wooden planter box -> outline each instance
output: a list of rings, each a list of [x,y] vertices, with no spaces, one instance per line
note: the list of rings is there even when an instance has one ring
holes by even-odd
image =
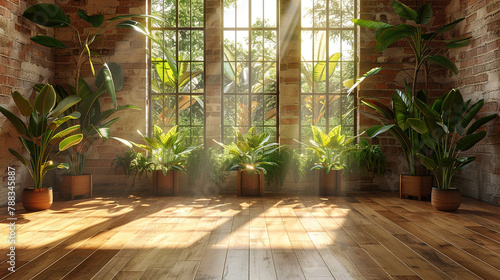
[[[153,194],[160,196],[167,196],[178,195],[178,175],[177,171],[172,170],[168,170],[166,177],[161,170],[155,170],[152,175],[153,183]]]
[[[69,199],[73,200],[77,196],[85,196],[91,198],[93,194],[93,190],[92,175],[90,174],[83,175],[63,175],[60,185],[60,196],[64,199]]]
[[[430,199],[432,190],[433,178],[432,176],[418,176],[400,175],[400,198],[416,197],[420,200],[425,197],[425,198]]]
[[[336,196],[341,194],[341,180],[342,170],[331,170],[327,175],[324,170],[320,170],[319,191],[319,195],[324,196]]]
[[[238,169],[237,174],[237,195],[242,196],[261,196],[264,194],[265,178],[263,172],[259,170],[254,170],[250,173],[246,170],[242,170]]]

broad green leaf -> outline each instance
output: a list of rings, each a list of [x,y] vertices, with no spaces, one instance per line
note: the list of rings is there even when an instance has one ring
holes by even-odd
[[[54,88],[50,85],[46,84],[35,98],[34,106],[39,113],[44,116],[48,114],[52,109],[55,105],[56,100],[56,96]]]
[[[419,119],[411,118],[407,120],[408,125],[420,134],[424,134],[428,132],[427,126],[426,126],[425,122]]]
[[[19,93],[20,92],[14,91],[12,94],[13,99],[20,111],[23,116],[29,116],[33,113],[34,109],[30,102]]]
[[[373,29],[379,29],[392,27],[394,26],[383,22],[379,22],[366,20],[358,19],[351,19],[352,22],[360,26]]]
[[[464,110],[464,101],[462,96],[459,90],[451,90],[446,96],[442,104],[442,119],[444,123],[448,128],[450,133],[455,130],[456,125],[460,120],[463,114]]]
[[[395,0],[393,0],[392,3],[392,7],[397,14],[405,19],[410,20],[416,20],[417,16],[417,12],[416,11],[401,3]]]
[[[456,148],[461,151],[465,151],[471,148],[480,141],[486,136],[486,132],[484,131],[479,131],[481,132],[474,133],[466,136],[458,140],[457,145],[456,143]]]
[[[47,27],[52,27],[56,28],[69,26],[71,23],[70,19],[59,6],[53,4],[45,3],[34,5],[28,8],[24,12],[22,16],[28,19],[39,25]]]
[[[51,141],[53,140],[57,140],[67,136],[68,135],[73,132],[78,130],[80,127],[80,125],[76,125],[67,128],[61,131],[55,135],[53,136]]]
[[[139,14],[126,14],[128,15],[123,15],[117,16],[107,20],[108,21],[113,21],[121,19],[130,18],[138,17],[139,18],[151,18],[160,21],[164,22],[163,21],[162,19],[158,17],[153,15]]]
[[[22,164],[26,166],[29,166],[29,163],[28,159],[24,158],[21,154],[14,150],[10,148],[8,149],[10,153],[14,155],[19,161],[21,161]]]
[[[469,125],[472,120],[483,106],[484,104],[484,99],[482,99],[478,101],[469,108],[462,118],[460,125],[460,130],[459,134],[462,134],[464,129]]]
[[[332,55],[331,55],[329,59],[328,68],[328,77],[327,74],[327,63],[325,62],[317,62],[315,66],[314,65],[313,74],[314,80],[316,83],[321,82],[323,82],[332,75],[336,67],[341,56],[341,53],[336,53]]]
[[[81,18],[92,25],[94,27],[99,27],[103,24],[104,20],[104,15],[100,14],[93,15],[91,16],[87,15],[85,11],[81,9],[78,9],[77,13],[80,18]]]
[[[380,113],[384,117],[389,120],[394,121],[395,119],[395,115],[393,111],[382,103],[372,99],[361,99],[361,102],[365,105],[375,110]]]
[[[55,169],[69,169],[70,165],[67,163],[55,163],[57,164],[53,164],[44,166],[44,170],[45,172],[48,171]]]
[[[378,135],[387,131],[393,127],[394,127],[394,124],[390,124],[392,125],[377,125],[370,128],[366,130],[367,135],[372,138],[378,136]]]
[[[459,23],[465,19],[466,18],[461,18],[459,19],[454,21],[450,23],[445,25],[438,30],[437,33],[442,33],[452,29],[453,28]]]
[[[134,30],[152,39],[154,39],[150,34],[148,30],[145,26],[138,22],[131,20],[126,20],[116,25],[118,27],[135,29]]]
[[[62,151],[63,151],[71,147],[72,146],[76,145],[82,141],[83,137],[83,135],[81,134],[75,134],[77,135],[73,135],[66,138],[59,143],[59,150]]]
[[[466,38],[455,40],[449,40],[447,43],[446,47],[450,49],[454,48],[458,48],[466,46],[470,44],[470,39],[473,37],[471,36]]]
[[[67,47],[63,44],[63,43],[56,39],[52,37],[48,36],[44,36],[40,35],[41,36],[35,36],[30,38],[30,40],[40,45],[47,47],[59,49],[63,49]]]
[[[348,92],[347,90],[348,95],[358,86],[367,78],[371,76],[375,75],[383,68],[379,67],[375,67],[370,70],[356,80],[356,83],[353,84],[353,79],[350,79],[346,81],[343,83],[344,87],[349,88]]]
[[[430,170],[433,170],[438,168],[438,164],[432,159],[422,154],[418,153],[417,152],[417,156],[418,158],[424,166]]]
[[[455,74],[459,74],[457,73],[459,72],[457,66],[450,60],[448,58],[441,55],[433,55],[427,57],[429,61],[433,62],[446,68],[450,70]]]
[[[73,95],[72,95],[65,98],[52,110],[48,116],[49,117],[57,118],[63,113],[74,105],[78,103],[81,99],[80,97]]]
[[[492,114],[481,118],[477,120],[471,125],[467,131],[466,135],[470,135],[475,132],[478,128],[497,117],[497,114]]]
[[[422,101],[418,99],[415,99],[414,101],[414,105],[426,116],[430,118],[436,118],[438,117],[438,113],[435,111]]]
[[[416,23],[419,24],[425,25],[426,24],[432,19],[433,13],[430,3],[426,3],[426,4],[418,8],[417,13],[417,17],[415,20]]]
[[[92,61],[91,52],[89,48],[88,44],[85,44],[85,48],[86,48],[88,54],[88,58],[89,64],[91,68],[92,73],[95,77],[95,71]]]
[[[377,44],[375,48],[377,52],[380,52],[384,50],[393,43],[413,35],[413,32],[403,29],[398,28],[398,26],[394,26],[396,27],[389,28],[385,30],[376,38],[377,40]]]
[[[106,64],[111,72],[115,89],[115,91],[119,91],[123,88],[124,80],[123,70],[121,66],[119,64],[112,62]],[[105,67],[103,67],[99,72],[96,77],[95,84],[98,89],[105,85],[105,78],[104,71]]]
[[[81,116],[80,112],[72,112],[71,114],[64,116],[61,118],[56,119],[52,122],[50,127],[48,127],[52,130],[54,130],[59,126],[69,120],[73,119],[77,119]]]
[[[106,63],[103,65],[103,69],[102,69],[104,77],[104,83],[107,89],[110,94],[114,107],[115,108],[117,108],[116,93],[112,75],[111,71]]]

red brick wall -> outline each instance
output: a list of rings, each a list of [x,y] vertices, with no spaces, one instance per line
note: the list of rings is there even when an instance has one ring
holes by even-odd
[[[0,0],[0,105],[10,110],[16,110],[16,106],[11,97],[11,91],[18,91],[27,98],[32,95],[32,86],[37,83],[49,83],[54,73],[54,61],[50,50],[32,43],[29,38],[36,35],[51,35],[51,30],[46,30],[21,17],[23,11],[30,5],[37,1]],[[0,119],[0,170],[2,187],[0,189],[0,204],[5,204],[7,200],[7,170],[9,166],[14,167],[16,171],[17,194],[19,199],[22,188],[27,187],[32,183],[26,168],[8,152],[8,148],[12,148],[18,151],[24,151],[18,139],[18,133],[7,119],[1,114]]]
[[[447,79],[446,88],[456,87],[460,89],[465,98],[474,101],[485,99],[485,105],[478,116],[480,117],[488,114],[497,113],[500,109],[500,1],[478,0],[453,0],[446,8],[445,13],[449,20],[453,20],[463,17],[467,19],[458,26],[459,33],[474,37],[469,46],[451,51],[450,56],[454,58],[460,71],[458,76]],[[488,136],[475,147],[468,151],[467,155],[475,155],[479,158],[464,170],[456,179],[460,184],[463,194],[495,204],[500,205],[500,121],[498,117],[487,125]]]

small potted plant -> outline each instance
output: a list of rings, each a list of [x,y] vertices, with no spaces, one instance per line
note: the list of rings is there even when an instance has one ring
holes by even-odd
[[[0,111],[14,126],[21,136],[19,139],[30,157],[26,158],[12,148],[8,150],[27,167],[33,180],[34,186],[24,189],[22,197],[23,207],[28,211],[36,211],[48,209],[51,205],[53,200],[52,188],[43,185],[43,180],[48,171],[56,169],[69,169],[68,163],[55,163],[53,159],[61,152],[79,143],[82,139],[82,134],[73,134],[79,129],[79,125],[71,126],[61,130],[60,127],[70,120],[80,118],[80,113],[76,112],[66,115],[64,113],[67,109],[80,101],[80,98],[76,96],[70,96],[63,99],[56,104],[56,94],[54,88],[47,83],[36,96],[33,105],[18,92],[13,92],[12,95],[14,101],[25,120],[23,120],[7,109],[0,106]]]
[[[435,174],[438,186],[432,189],[431,201],[433,206],[438,210],[445,211],[455,211],[460,207],[461,201],[461,194],[458,188],[452,182],[454,175],[476,159],[476,157],[462,155],[462,153],[468,150],[484,138],[487,134],[485,130],[477,131],[481,126],[494,119],[497,114],[493,114],[482,117],[472,122],[484,104],[483,98],[470,106],[471,100],[465,102],[459,90],[454,89],[449,92],[440,98],[430,107],[423,102],[416,100],[416,106],[421,111],[424,116],[424,120],[418,119],[409,119],[408,122],[412,129],[421,134],[427,146],[433,152],[431,157],[418,153],[417,156],[421,163]]]
[[[115,167],[115,173],[117,173],[120,168],[125,175],[125,179],[132,177],[132,184],[130,185],[130,189],[134,189],[136,178],[141,179],[144,175],[147,179],[148,173],[152,173],[154,165],[150,158],[143,154],[135,151],[132,147],[120,155],[116,155],[112,163]]]
[[[186,170],[184,166],[186,161],[186,157],[189,153],[197,148],[197,146],[187,146],[185,136],[179,132],[177,126],[172,127],[169,131],[165,132],[159,126],[155,126],[152,137],[148,137],[139,132],[146,144],[132,144],[147,151],[151,157],[151,160],[154,165],[154,169],[152,174],[153,182],[153,191],[155,195],[163,196],[174,195],[178,195],[178,176],[177,172]]]
[[[384,172],[387,165],[387,161],[379,145],[374,145],[363,139],[362,139],[351,148],[347,149],[345,155],[344,163],[346,167],[345,170],[347,171],[345,175],[349,175],[354,177],[358,177],[362,183],[371,184],[373,183],[373,179],[375,175],[383,175]]]
[[[265,161],[265,157],[273,153],[279,149],[279,143],[270,143],[270,137],[265,131],[261,134],[256,134],[255,127],[251,127],[245,135],[241,133],[238,128],[234,128],[236,141],[229,145],[222,144],[214,140],[214,141],[228,151],[232,156],[235,163],[230,169],[238,171],[237,182],[237,194],[243,196],[260,196],[264,194],[264,176],[267,172],[265,168],[267,166],[274,166],[278,163],[270,161]]]
[[[337,126],[325,134],[319,127],[312,125],[313,139],[310,140],[310,144],[305,144],[307,149],[314,151],[318,160],[311,169],[320,169],[320,179],[319,194],[328,196],[341,194],[341,181],[342,169],[344,168],[342,156],[347,147],[355,138],[348,138],[341,133],[341,126]]]

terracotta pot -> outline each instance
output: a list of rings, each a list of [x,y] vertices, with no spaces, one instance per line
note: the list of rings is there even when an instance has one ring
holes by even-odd
[[[30,211],[39,211],[49,209],[53,202],[53,192],[52,188],[44,188],[40,189],[24,188],[22,195],[22,204],[25,210]]]
[[[60,193],[61,197],[65,199],[69,199],[73,200],[77,196],[85,196],[89,198],[92,197],[93,187],[92,178],[92,174],[85,174],[83,175],[63,175],[60,185]]]
[[[416,197],[421,201],[423,197],[427,198],[431,198],[431,193],[433,181],[433,176],[420,176],[400,175],[400,198]]]
[[[461,203],[461,194],[459,189],[454,188],[450,189],[446,189],[432,188],[431,204],[439,211],[456,211],[460,207]]]
[[[264,192],[264,175],[262,171],[258,170],[253,170],[249,172],[246,170],[238,170],[237,179],[237,194],[243,196],[262,196]]]
[[[177,171],[173,170],[168,170],[165,176],[161,170],[155,170],[152,175],[153,179],[153,191],[154,195],[163,196],[170,196],[178,194],[178,175]]]
[[[320,178],[319,195],[324,196],[333,196],[340,195],[341,193],[341,180],[342,170],[332,170],[327,174],[324,170],[320,170]]]

